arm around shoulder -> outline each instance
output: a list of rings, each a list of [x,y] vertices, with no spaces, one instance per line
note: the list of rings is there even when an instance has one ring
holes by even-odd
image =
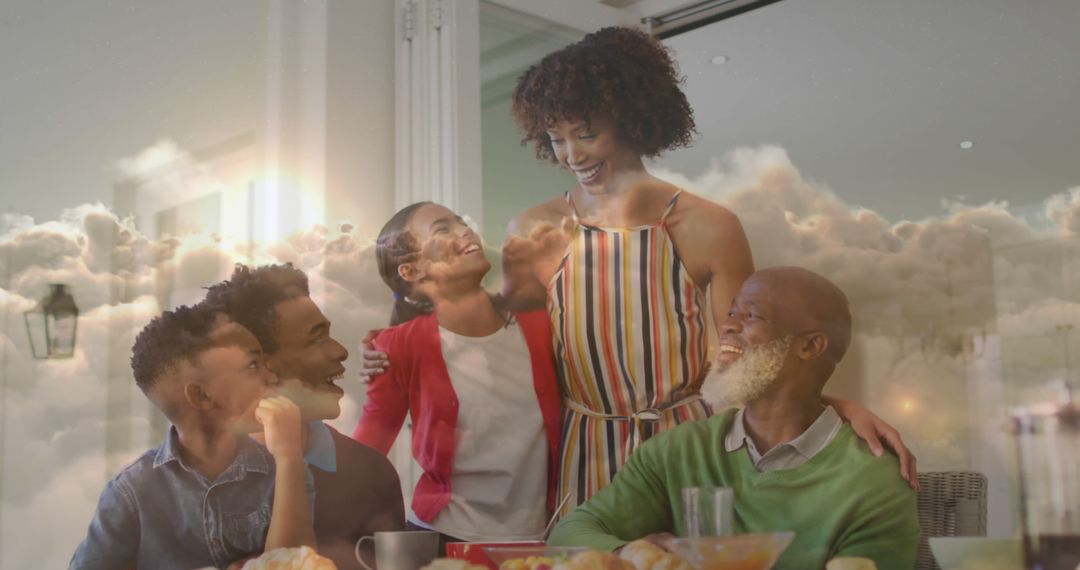
[[[390,363],[389,370],[373,377],[367,386],[366,397],[359,421],[352,435],[354,440],[386,455],[392,446],[404,422],[409,410],[409,396],[404,381],[401,377],[404,368],[399,360],[402,355],[392,346],[391,335],[395,334],[393,328],[382,332],[376,340],[376,348],[387,353]]]

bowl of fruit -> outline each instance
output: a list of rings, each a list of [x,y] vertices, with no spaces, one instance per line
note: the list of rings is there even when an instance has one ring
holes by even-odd
[[[499,564],[493,561],[484,550],[490,547],[508,548],[517,547],[543,547],[544,543],[540,541],[494,541],[490,542],[447,542],[446,547],[446,558],[464,560],[475,565],[483,566],[491,570],[498,570]]]
[[[769,570],[794,538],[794,532],[776,532],[760,534],[748,534],[719,537],[685,538],[673,539],[669,542],[669,548],[699,570],[710,570],[722,568],[726,570]]]
[[[490,559],[502,570],[550,570],[556,565],[566,561],[574,555],[589,550],[585,547],[563,547],[539,545],[535,546],[489,546],[482,548]]]

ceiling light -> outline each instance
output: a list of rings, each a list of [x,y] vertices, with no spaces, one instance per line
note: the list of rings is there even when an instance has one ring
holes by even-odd
[[[973,148],[974,144],[974,142],[969,140],[965,140],[960,143],[960,148],[966,150]]]
[[[730,57],[723,55],[717,55],[711,58],[711,63],[718,66],[726,63],[730,61]]]

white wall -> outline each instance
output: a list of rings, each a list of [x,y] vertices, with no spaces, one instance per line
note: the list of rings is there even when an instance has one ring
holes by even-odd
[[[3,314],[0,366],[0,568],[64,567],[84,533],[105,480],[140,452],[157,443],[150,406],[132,382],[128,360],[135,333],[168,302],[159,297],[171,284],[194,291],[227,275],[233,261],[248,261],[242,248],[205,234],[187,240],[194,254],[154,264],[155,250],[147,236],[98,208],[85,208],[58,222],[60,209],[121,197],[126,214],[144,210],[151,215],[176,205],[162,199],[206,181],[240,187],[254,179],[260,192],[276,190],[263,176],[272,169],[285,174],[276,182],[286,198],[273,221],[295,221],[299,209],[319,214],[305,221],[334,224],[344,218],[355,222],[358,249],[392,212],[394,191],[393,3],[375,0],[360,2],[250,2],[222,11],[222,21],[209,22],[220,5],[88,4],[85,18],[30,4],[15,6],[3,16],[20,30],[8,38],[19,50],[0,50],[0,73],[9,78],[0,100],[22,118],[5,129],[5,139],[34,141],[1,161],[0,185],[25,197],[0,223],[0,304]],[[50,279],[70,283],[81,309],[78,357],[68,361],[36,362],[27,357],[21,313]],[[351,350],[364,330],[385,320],[385,300],[370,287],[349,304],[326,298],[335,292],[361,290],[350,285],[325,284],[317,264],[307,266],[340,336]],[[201,152],[246,133],[243,160],[208,160]],[[31,49],[45,38],[65,35],[85,39],[78,49]],[[309,248],[278,243],[293,259],[320,250],[318,231],[300,237]],[[249,237],[223,216],[206,227]],[[182,162],[183,168],[166,176],[152,176],[158,166]],[[353,376],[344,382],[355,402],[363,391]],[[365,250],[339,266],[362,264],[372,255]],[[74,141],[67,146],[52,146],[52,139]],[[27,69],[49,76],[39,82]],[[20,214],[35,213],[37,226]]]
[[[332,224],[342,219],[353,220],[362,234],[374,235],[394,210],[394,25],[393,2],[389,0],[356,2],[332,2],[329,6],[327,68],[326,185],[327,223]]]

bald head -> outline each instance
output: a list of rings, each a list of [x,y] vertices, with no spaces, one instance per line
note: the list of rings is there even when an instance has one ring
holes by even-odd
[[[778,323],[789,334],[796,335],[811,331],[821,331],[828,336],[829,346],[824,355],[834,365],[841,360],[850,344],[852,320],[848,299],[841,289],[826,278],[812,271],[799,267],[775,267],[757,271],[744,283],[743,288],[764,289],[775,309]]]

